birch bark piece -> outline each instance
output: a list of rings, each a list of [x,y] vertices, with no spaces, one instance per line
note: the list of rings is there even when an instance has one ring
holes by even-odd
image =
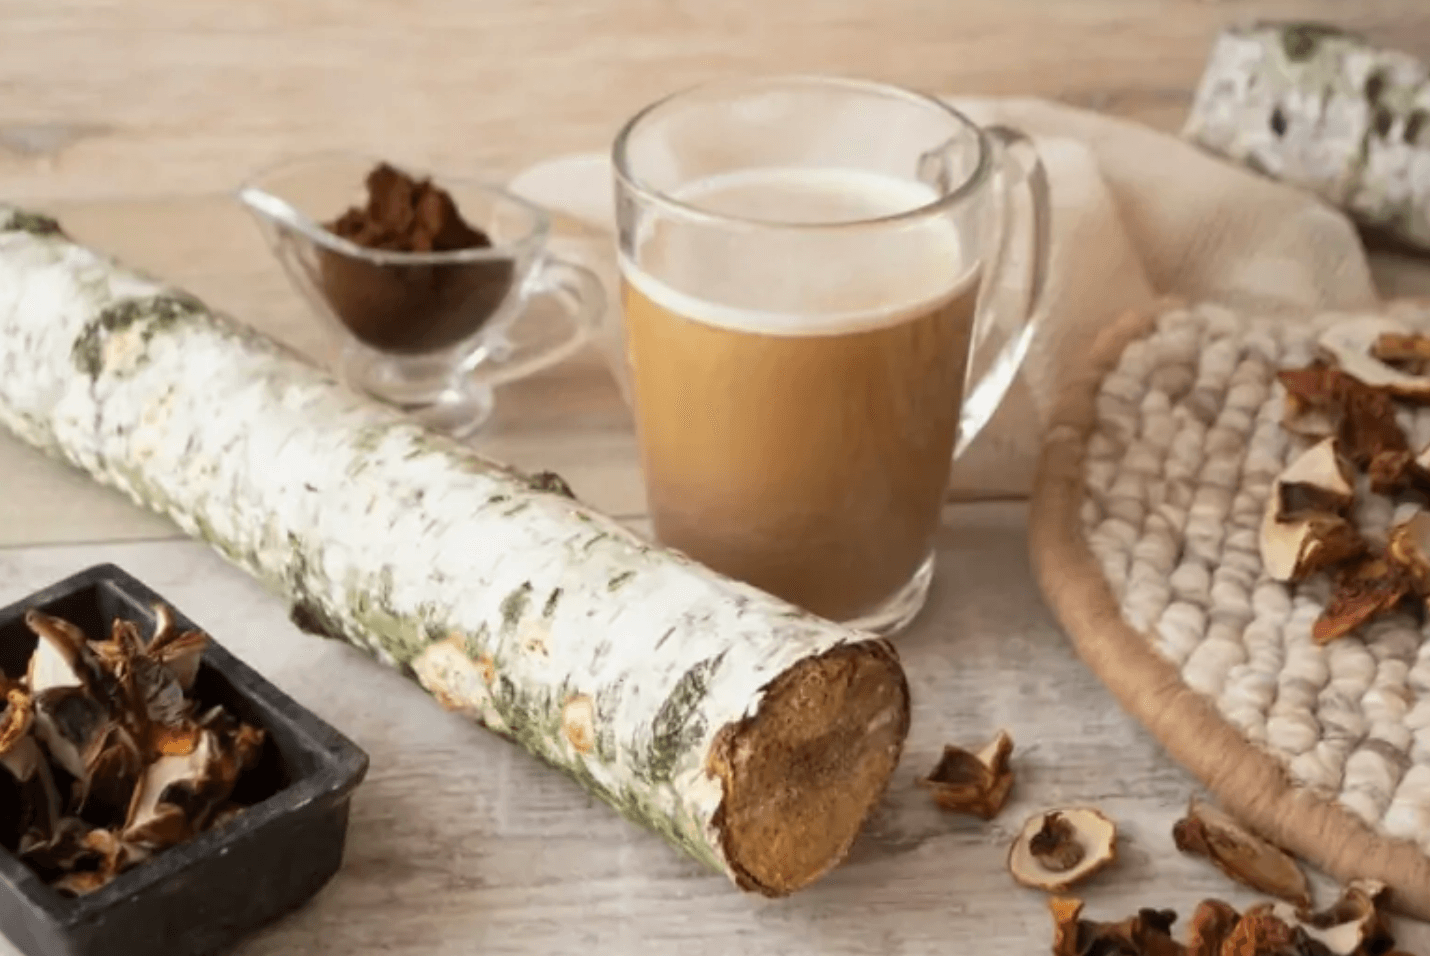
[[[1213,47],[1182,135],[1211,151],[1277,179],[1310,189],[1354,218],[1417,247],[1430,249],[1430,66],[1411,55],[1378,47],[1355,35],[1321,25],[1289,23],[1229,29],[1220,34]]]
[[[295,621],[352,643],[411,677],[448,708],[468,715],[571,775],[589,791],[745,889],[778,896],[808,885],[841,861],[893,772],[909,727],[908,683],[890,644],[827,622],[658,547],[563,493],[561,483],[532,479],[431,433],[357,395],[279,344],[206,308],[201,302],[71,242],[52,220],[0,205],[0,422],[19,437],[162,514],[294,603]]]

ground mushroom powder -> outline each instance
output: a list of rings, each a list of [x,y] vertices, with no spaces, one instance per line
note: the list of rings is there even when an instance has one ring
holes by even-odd
[[[512,281],[513,262],[507,257],[445,262],[379,262],[324,247],[319,250],[320,281],[327,300],[339,320],[363,343],[378,350],[406,354],[429,353],[455,346],[478,331],[505,300]],[[426,179],[417,179],[383,162],[366,176],[367,204],[352,207],[324,227],[333,233],[367,249],[403,253],[437,253],[493,247],[488,235],[465,220],[450,194]]]

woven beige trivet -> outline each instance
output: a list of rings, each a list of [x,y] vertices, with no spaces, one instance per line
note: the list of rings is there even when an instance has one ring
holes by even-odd
[[[1430,630],[1408,613],[1389,614],[1322,648],[1311,640],[1311,627],[1331,593],[1326,574],[1292,586],[1273,581],[1262,568],[1258,532],[1273,479],[1310,442],[1281,428],[1284,392],[1274,376],[1277,368],[1305,366],[1314,356],[1316,334],[1345,314],[1300,319],[1256,317],[1214,306],[1169,304],[1156,315],[1130,316],[1102,334],[1090,363],[1065,382],[1045,443],[1031,514],[1030,547],[1041,588],[1084,659],[1128,710],[1241,821],[1338,880],[1373,877],[1389,884],[1399,910],[1430,920]],[[1396,510],[1391,500],[1365,492],[1354,516],[1368,540],[1382,540]],[[1401,410],[1400,420],[1415,450],[1430,446],[1430,406]],[[1430,331],[1430,303],[1398,302],[1386,310],[1412,329]]]

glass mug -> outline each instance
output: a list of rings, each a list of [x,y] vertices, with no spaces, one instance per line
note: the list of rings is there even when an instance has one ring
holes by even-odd
[[[1022,363],[1044,284],[1048,228],[1047,180],[1030,142],[1016,131],[981,127],[937,99],[875,83],[827,77],[775,77],[719,82],[672,95],[645,108],[623,127],[613,145],[625,385],[632,405],[655,538],[663,545],[829,619],[882,635],[901,631],[922,608],[934,571],[933,543],[953,462],[992,415]],[[1028,221],[1026,242],[1014,243],[1015,221]]]

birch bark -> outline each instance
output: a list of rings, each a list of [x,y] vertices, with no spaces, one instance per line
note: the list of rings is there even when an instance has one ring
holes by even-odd
[[[1352,34],[1313,24],[1279,24],[1227,30],[1217,37],[1182,135],[1211,151],[1273,177],[1312,190],[1359,221],[1421,248],[1430,248],[1430,67],[1411,55],[1377,47]]]
[[[0,421],[19,437],[162,514],[288,599],[308,627],[344,639],[409,675],[445,706],[468,715],[573,776],[583,787],[745,888],[776,896],[804,887],[839,862],[887,783],[909,727],[908,690],[897,658],[887,643],[838,627],[650,544],[564,493],[559,482],[525,476],[422,429],[348,390],[294,353],[174,290],[72,242],[48,219],[0,206]]]

